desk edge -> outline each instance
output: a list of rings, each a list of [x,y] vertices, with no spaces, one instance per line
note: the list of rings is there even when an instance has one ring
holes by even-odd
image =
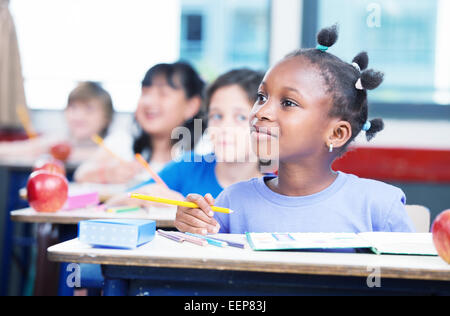
[[[123,258],[111,255],[105,256],[99,256],[83,255],[67,253],[60,253],[52,251],[47,251],[47,256],[49,261],[84,263],[121,266],[155,267],[166,268],[184,268],[239,271],[245,271],[277,273],[323,275],[344,276],[367,277],[374,271],[368,271],[367,266],[359,266],[345,267],[337,265],[295,264],[284,263],[281,265],[275,262],[263,262],[259,263],[251,262],[245,263],[241,262],[238,264],[232,261],[225,263],[223,259],[219,260],[210,259],[206,260],[202,259],[190,259],[183,261],[176,259],[164,257],[154,258],[134,257],[131,264],[129,258]],[[443,271],[432,271],[424,269],[381,268],[381,278],[408,279],[446,281],[450,281],[450,273]]]

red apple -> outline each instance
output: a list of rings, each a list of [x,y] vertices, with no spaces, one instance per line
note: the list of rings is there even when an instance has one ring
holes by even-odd
[[[437,216],[433,223],[432,228],[432,232],[433,242],[438,253],[441,258],[445,261],[450,264],[450,209],[444,211]]]
[[[50,153],[54,158],[62,161],[66,161],[70,155],[71,151],[71,145],[67,142],[62,142],[52,146],[50,149]]]
[[[54,158],[50,156],[45,156],[41,158],[34,164],[33,171],[45,170],[51,172],[58,173],[64,176],[66,175],[66,172],[65,167],[63,162]]]
[[[32,172],[27,183],[27,188],[28,202],[32,208],[39,212],[55,212],[61,209],[68,199],[68,181],[64,176],[58,173],[49,172],[44,170]]]

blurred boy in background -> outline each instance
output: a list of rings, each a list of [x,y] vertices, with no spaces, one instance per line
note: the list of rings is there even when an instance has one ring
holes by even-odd
[[[49,153],[52,147],[59,145],[69,147],[70,153],[69,160],[76,162],[81,162],[87,159],[97,148],[90,138],[94,135],[97,134],[103,137],[107,134],[114,113],[112,100],[110,95],[99,83],[87,81],[79,83],[69,95],[66,109],[63,111],[67,126],[67,131],[56,135],[45,134],[38,137],[22,141],[6,142],[0,142],[0,158],[17,158],[15,157],[35,159],[43,154]]]

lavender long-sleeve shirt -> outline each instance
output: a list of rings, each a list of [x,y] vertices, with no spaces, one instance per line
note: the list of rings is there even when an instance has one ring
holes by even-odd
[[[230,208],[235,212],[231,214],[216,213],[215,217],[221,226],[220,233],[271,232],[361,232],[377,231],[398,232],[414,232],[414,227],[405,210],[406,199],[404,193],[397,187],[378,181],[360,178],[352,175],[339,172],[336,180],[328,187],[322,191],[312,195],[296,197],[281,195],[272,191],[265,182],[269,177],[257,178],[232,185],[224,190],[217,198],[215,205]]]

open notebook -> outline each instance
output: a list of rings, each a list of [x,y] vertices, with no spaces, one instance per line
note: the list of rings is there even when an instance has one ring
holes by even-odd
[[[368,248],[378,254],[396,254],[419,255],[425,255],[438,256],[437,252],[433,244],[431,233],[409,233],[375,232],[368,232],[364,233],[267,233],[246,233],[248,242],[253,250],[270,250],[311,249],[332,249],[355,248]]]

